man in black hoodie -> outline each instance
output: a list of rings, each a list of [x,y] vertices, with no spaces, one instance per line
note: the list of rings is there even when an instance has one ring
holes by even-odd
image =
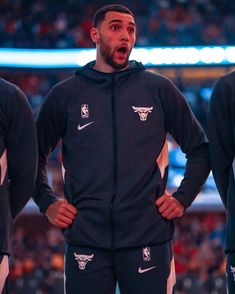
[[[235,177],[235,128],[235,72],[227,74],[220,78],[214,87],[210,101],[208,124],[208,133],[210,144],[210,153],[212,166],[212,170],[217,187],[222,200],[227,212],[226,237],[225,251],[227,256],[227,267],[226,267],[228,287],[228,294],[235,294]]]
[[[29,104],[23,92],[16,86],[0,78],[0,220],[0,294],[3,290],[5,281],[7,277],[9,268],[8,257],[10,254],[10,238],[12,230],[12,224],[29,199],[32,195],[33,190],[36,177],[37,163],[37,151],[36,132],[33,115]]]
[[[119,5],[108,5],[97,11],[94,17],[91,37],[96,46],[97,51],[96,60],[79,69],[73,76],[52,88],[41,110],[37,122],[39,145],[39,165],[36,194],[34,198],[40,209],[48,218],[50,222],[62,228],[66,241],[65,264],[65,285],[66,293],[114,293],[117,280],[122,293],[156,293],[160,294],[173,293],[175,279],[174,264],[171,248],[171,241],[174,229],[173,219],[182,216],[186,208],[190,206],[207,178],[209,171],[208,148],[204,133],[179,90],[166,77],[146,71],[143,65],[135,61],[129,61],[129,56],[134,45],[136,37],[136,26],[132,12],[126,7]],[[168,165],[167,133],[171,133],[188,157],[184,180],[173,196],[166,192]],[[63,175],[65,199],[59,201],[47,183],[46,163],[48,155],[62,139]]]

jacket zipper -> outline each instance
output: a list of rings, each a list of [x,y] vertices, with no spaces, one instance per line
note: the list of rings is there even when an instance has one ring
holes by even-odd
[[[111,108],[112,114],[112,123],[113,143],[113,193],[110,205],[111,226],[111,246],[113,250],[114,248],[114,240],[115,230],[114,226],[113,207],[113,203],[115,199],[116,195],[117,183],[117,145],[116,126],[116,116],[115,97],[114,90],[115,76],[116,75],[112,74],[111,87],[111,104],[112,110]]]

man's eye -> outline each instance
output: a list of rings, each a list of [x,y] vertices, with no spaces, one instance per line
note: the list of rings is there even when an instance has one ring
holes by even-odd
[[[112,31],[116,31],[121,27],[117,25],[113,25],[112,27],[111,25],[111,29]]]
[[[134,28],[130,28],[128,29],[129,33],[134,34],[135,33],[135,29]]]

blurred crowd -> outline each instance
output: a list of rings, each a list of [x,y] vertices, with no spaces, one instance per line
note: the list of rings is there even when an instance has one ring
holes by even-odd
[[[144,1],[138,0],[119,0],[118,3],[126,5],[134,12],[138,30],[137,46],[158,46],[191,45],[210,45],[235,44],[235,37],[232,33],[235,29],[235,2],[228,0],[148,0]],[[0,47],[13,48],[63,48],[94,47],[90,40],[89,32],[91,27],[92,16],[97,9],[106,4],[112,3],[112,1],[76,0],[62,0],[58,1],[36,0],[0,0]]]
[[[176,220],[176,232],[173,244],[173,249],[175,260],[177,279],[177,288],[178,294],[226,294],[225,260],[223,248],[225,233],[225,214],[206,213],[200,214],[189,214],[180,219]]]
[[[205,213],[201,214],[191,213],[176,221],[176,233],[173,245],[176,267],[177,279],[176,294],[225,294],[225,262],[223,250],[224,234],[224,223],[225,215],[222,213]],[[63,294],[63,261],[64,245],[63,238],[61,232],[56,228],[48,224],[44,217],[37,215],[23,215],[18,221],[16,225],[12,244],[13,256],[10,273],[10,294]]]
[[[63,244],[64,244],[62,235],[58,229],[49,226],[48,223],[42,216],[36,215],[26,215],[19,219],[20,224],[16,226],[12,243],[12,248],[13,256],[10,267],[10,294],[63,294],[63,274],[64,258],[63,254],[64,250]]]

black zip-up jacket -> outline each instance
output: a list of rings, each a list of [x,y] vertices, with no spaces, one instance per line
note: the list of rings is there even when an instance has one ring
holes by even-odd
[[[29,104],[25,96],[18,87],[0,78],[0,254],[10,254],[10,240],[13,220],[15,219],[32,195],[33,190],[36,178],[37,164],[37,151],[36,130],[33,115]]]
[[[54,87],[50,92],[41,110],[37,122],[39,145],[39,169],[35,199],[41,211],[45,212],[48,206],[57,199],[47,184],[46,164],[48,155],[62,138],[62,154],[63,160],[65,196],[70,203],[78,208],[78,212],[76,218],[71,226],[63,232],[67,241],[72,244],[105,248],[122,248],[162,243],[171,239],[173,232],[173,222],[165,219],[160,215],[154,201],[165,192],[167,180],[168,156],[166,138],[168,132],[172,134],[188,157],[185,177],[174,196],[187,208],[192,202],[200,190],[209,173],[208,148],[205,135],[178,89],[165,77],[146,71],[142,64],[133,61],[127,70],[113,73],[103,73],[93,69],[94,61],[82,68],[72,77]]]
[[[226,240],[226,244],[225,248],[227,252],[235,252],[235,174],[235,71],[220,78],[214,87],[210,101],[208,124],[208,133],[210,144],[210,151],[212,167],[212,170],[217,187],[222,200],[227,211]]]

